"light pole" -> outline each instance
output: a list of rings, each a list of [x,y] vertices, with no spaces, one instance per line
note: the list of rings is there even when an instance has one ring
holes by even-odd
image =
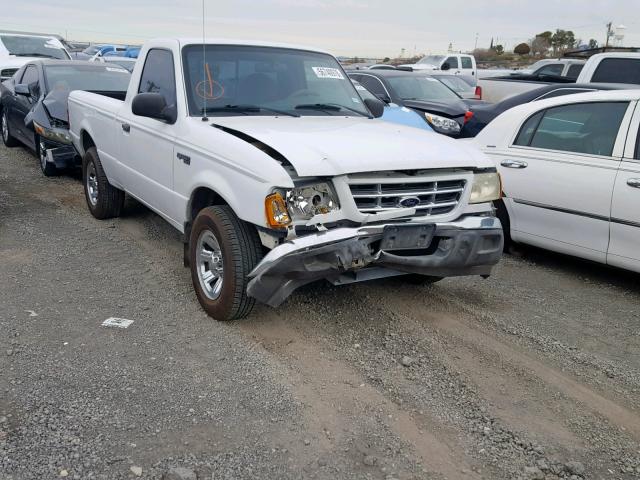
[[[479,33],[476,33],[475,40],[474,52],[476,49],[477,51],[478,39],[479,37]]]

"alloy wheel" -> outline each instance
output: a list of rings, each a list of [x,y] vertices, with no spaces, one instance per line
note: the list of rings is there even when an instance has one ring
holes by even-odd
[[[196,252],[197,256],[197,272],[201,287],[206,296],[211,300],[215,300],[220,296],[223,284],[223,275],[224,271],[222,253],[219,242],[213,233],[209,230],[204,230],[200,235],[198,239]]]
[[[92,206],[96,206],[98,202],[98,193],[99,195],[98,186],[98,181],[95,167],[93,162],[89,162],[87,166],[86,182],[86,186],[89,200]]]

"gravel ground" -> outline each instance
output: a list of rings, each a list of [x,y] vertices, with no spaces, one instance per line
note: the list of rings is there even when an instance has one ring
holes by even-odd
[[[562,479],[640,479],[640,281],[636,275],[524,247],[518,256],[506,256],[491,279],[448,279],[430,287],[409,285],[395,279],[337,288],[318,283],[299,290],[278,310],[259,306],[248,320],[227,324],[215,322],[202,313],[192,290],[188,271],[182,267],[180,236],[151,211],[128,199],[123,218],[99,223],[88,214],[77,173],[46,180],[40,173],[35,159],[27,150],[0,148],[0,479],[96,478],[233,479]],[[109,316],[134,320],[127,330],[100,326]]]

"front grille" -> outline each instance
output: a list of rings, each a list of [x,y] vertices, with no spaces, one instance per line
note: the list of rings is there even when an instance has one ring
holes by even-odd
[[[458,204],[464,190],[466,181],[462,179],[458,180],[438,180],[413,183],[378,183],[350,184],[350,188],[357,207],[360,212],[370,214],[400,208],[410,208],[410,203],[415,203],[416,215],[422,216],[447,214],[454,210]]]
[[[18,69],[16,68],[9,68],[1,70],[0,71],[0,77],[1,77],[3,81],[13,76]]]

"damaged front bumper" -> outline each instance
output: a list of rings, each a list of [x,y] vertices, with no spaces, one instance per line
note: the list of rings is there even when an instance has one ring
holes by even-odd
[[[248,294],[260,301],[274,307],[279,305],[298,287],[323,278],[337,284],[409,273],[440,277],[470,275],[490,275],[492,268],[500,260],[503,248],[503,232],[499,219],[492,217],[468,216],[452,222],[434,224],[415,221],[382,225],[371,225],[355,228],[338,228],[301,237],[287,242],[273,249],[249,275]]]

